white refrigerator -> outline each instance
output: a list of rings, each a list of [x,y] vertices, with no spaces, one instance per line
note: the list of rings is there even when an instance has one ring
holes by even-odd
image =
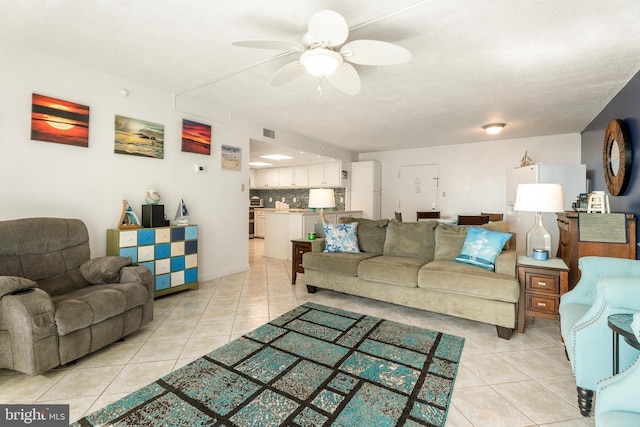
[[[375,161],[364,161],[362,162],[355,162],[351,164],[351,211],[361,210],[363,218],[376,220],[381,218],[381,166],[379,162]]]
[[[507,194],[505,219],[509,226],[510,231],[517,233],[517,254],[522,255],[526,254],[526,233],[532,227],[535,217],[535,212],[517,212],[513,211],[518,184],[527,183],[558,183],[563,185],[565,211],[572,211],[572,203],[576,201],[580,193],[587,193],[586,165],[578,164],[536,164],[528,166],[511,169],[507,171]],[[543,213],[543,222],[545,227],[551,235],[551,250],[550,257],[556,257],[559,238],[559,232],[557,224],[557,215],[553,213]]]

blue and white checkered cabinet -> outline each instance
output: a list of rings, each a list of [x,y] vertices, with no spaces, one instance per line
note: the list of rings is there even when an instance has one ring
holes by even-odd
[[[187,226],[175,226],[152,228],[144,228],[129,230],[111,229],[107,230],[107,255],[116,255],[129,257],[136,263],[146,266],[151,271],[155,278],[155,296],[162,295],[185,289],[198,289],[198,263],[197,259],[198,245],[198,228],[195,224]]]

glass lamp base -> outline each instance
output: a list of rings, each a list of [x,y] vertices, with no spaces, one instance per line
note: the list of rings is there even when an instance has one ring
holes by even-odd
[[[534,223],[531,229],[527,232],[526,239],[526,253],[527,257],[533,257],[533,249],[542,249],[547,251],[549,258],[552,258],[551,249],[551,236],[544,226],[541,213],[537,211]]]

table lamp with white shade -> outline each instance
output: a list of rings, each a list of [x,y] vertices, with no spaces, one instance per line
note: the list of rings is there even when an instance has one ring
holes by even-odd
[[[324,208],[333,208],[336,206],[335,199],[334,190],[326,188],[321,188],[317,189],[309,189],[309,201],[308,208],[320,208],[320,215],[323,221],[323,222],[327,222],[324,213]]]
[[[550,258],[551,256],[551,235],[544,226],[542,218],[542,212],[554,212],[552,213],[564,212],[564,203],[563,188],[561,184],[545,183],[536,183],[534,184],[519,184],[517,188],[516,198],[514,206],[514,211],[522,211],[535,212],[536,214],[533,226],[527,233],[526,238],[526,255],[532,258],[534,249],[546,250]]]

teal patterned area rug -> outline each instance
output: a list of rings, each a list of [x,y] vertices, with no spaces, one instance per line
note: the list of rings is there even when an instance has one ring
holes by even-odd
[[[274,320],[179,369],[143,388],[78,421],[74,426],[275,426],[313,427],[322,426],[444,426],[464,339],[459,337],[308,302]]]

